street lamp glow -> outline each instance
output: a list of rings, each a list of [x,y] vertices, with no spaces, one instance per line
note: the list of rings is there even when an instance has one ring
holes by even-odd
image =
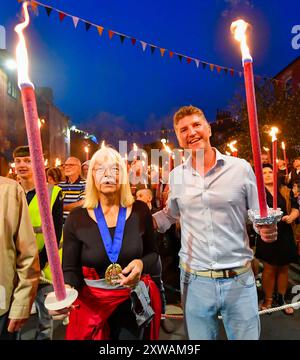
[[[8,59],[7,61],[6,59],[5,66],[6,68],[13,71],[14,70],[17,68],[17,64],[15,60],[13,59]]]

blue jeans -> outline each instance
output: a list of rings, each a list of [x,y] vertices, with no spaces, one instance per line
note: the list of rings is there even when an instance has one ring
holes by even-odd
[[[215,279],[196,275],[188,273],[181,269],[181,293],[185,319],[185,324],[187,335],[190,340],[214,340],[218,338],[219,323],[217,317],[221,313],[223,322],[228,340],[258,340],[260,335],[260,321],[258,313],[258,302],[254,276],[252,270],[232,278],[224,279],[225,278]]]

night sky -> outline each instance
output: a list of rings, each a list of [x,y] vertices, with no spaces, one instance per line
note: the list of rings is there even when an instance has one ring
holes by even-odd
[[[106,31],[100,36],[93,26],[87,33],[83,22],[75,29],[71,18],[66,17],[63,22],[59,21],[58,15],[54,10],[48,18],[44,8],[39,7],[39,16],[34,16],[31,11],[31,24],[27,33],[31,65],[30,72],[32,80],[36,86],[48,86],[53,89],[55,102],[59,108],[71,118],[72,123],[86,129],[108,129],[121,128],[132,131],[160,129],[162,125],[171,128],[171,116],[176,109],[182,105],[192,104],[201,107],[209,120],[214,120],[217,108],[225,109],[234,93],[240,90],[243,83],[242,79],[196,67],[195,63],[188,64],[184,60],[181,64],[177,57],[170,59],[168,53],[162,59],[157,49],[152,56],[149,46],[143,53],[140,42],[133,46],[128,39],[122,45],[118,36],[110,40]],[[243,0],[173,0],[167,1],[159,0],[147,1],[135,0],[121,1],[86,0],[82,1],[68,0],[41,0],[41,2],[109,29],[126,34],[149,43],[208,62],[241,70],[241,57],[238,44],[233,40],[229,30],[231,22],[240,16],[253,25],[250,43],[256,74],[272,77],[293,60],[300,55],[300,50],[294,50],[291,45],[292,37],[291,30],[293,26],[300,23],[300,0],[269,0],[265,1]],[[7,49],[14,53],[16,38],[13,27],[18,22],[21,6],[16,0],[1,0],[0,24],[5,26],[7,31]]]

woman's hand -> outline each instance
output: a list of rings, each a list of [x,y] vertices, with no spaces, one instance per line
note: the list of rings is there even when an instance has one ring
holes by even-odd
[[[292,216],[286,215],[282,217],[282,221],[286,222],[287,224],[291,224],[294,220],[290,217]]]
[[[72,308],[72,306],[57,310],[48,310],[50,316],[51,315],[53,319],[54,320],[64,320],[68,315],[69,317],[70,312]]]
[[[64,320],[68,315],[69,317],[70,311],[75,307],[72,305],[68,306],[70,307],[66,307],[62,309],[56,310],[48,310],[49,315],[51,315],[54,320]],[[71,288],[73,287],[65,283],[65,288]]]
[[[138,259],[134,259],[136,260],[131,261],[123,270],[121,274],[119,274],[120,278],[119,284],[123,286],[134,287],[139,281],[140,280],[143,269],[143,264],[142,260]]]
[[[277,234],[278,236],[277,229],[277,225],[275,224],[271,224],[273,225],[258,225],[256,226],[260,233],[261,239],[266,242],[269,243],[273,242],[277,240]]]

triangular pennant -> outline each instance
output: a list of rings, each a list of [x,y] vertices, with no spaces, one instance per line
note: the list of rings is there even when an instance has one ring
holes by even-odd
[[[48,16],[50,16],[51,12],[52,12],[52,8],[50,7],[45,6],[45,9]]]
[[[205,69],[207,65],[207,63],[203,62],[202,63],[202,68]]]
[[[91,26],[91,23],[87,22],[85,22],[85,28],[87,32],[90,28]]]
[[[142,41],[140,41],[140,42],[142,46],[144,52],[146,49],[147,43],[146,43]]]
[[[120,34],[119,36],[120,38],[121,43],[123,44],[125,39],[125,36]]]
[[[60,21],[62,22],[63,20],[66,16],[66,14],[61,12],[58,12]]]
[[[187,63],[190,64],[191,62],[191,58],[188,58],[187,56]]]
[[[162,57],[163,57],[166,50],[167,49],[161,48],[160,47],[160,52]]]
[[[154,54],[154,52],[156,48],[155,46],[151,45],[150,44],[150,49],[152,54]]]
[[[101,26],[97,26],[97,29],[100,36],[102,36],[102,35],[104,28]]]
[[[184,56],[177,54],[179,61],[182,62],[182,57]]]
[[[172,58],[174,54],[172,51],[169,51],[169,55],[171,59]]]
[[[221,67],[217,65],[216,64],[217,72],[220,73],[221,69]]]
[[[228,68],[224,68],[224,72],[227,76],[228,72]]]
[[[234,70],[232,69],[228,70],[230,71],[230,75],[233,76],[234,76]]]
[[[131,38],[131,42],[133,46],[134,45],[136,44],[136,39],[135,38]]]
[[[196,64],[197,68],[199,68],[200,61],[198,59],[194,59],[194,60]]]
[[[36,11],[38,7],[38,3],[37,3],[34,1],[33,1],[29,4],[31,4],[33,11]]]
[[[111,30],[108,30],[109,39],[113,39],[111,38],[113,37],[115,33]]]
[[[75,28],[77,28],[78,22],[79,22],[79,18],[74,16],[72,16],[73,23]]]
[[[211,72],[212,71],[214,70],[214,64],[209,64]]]

